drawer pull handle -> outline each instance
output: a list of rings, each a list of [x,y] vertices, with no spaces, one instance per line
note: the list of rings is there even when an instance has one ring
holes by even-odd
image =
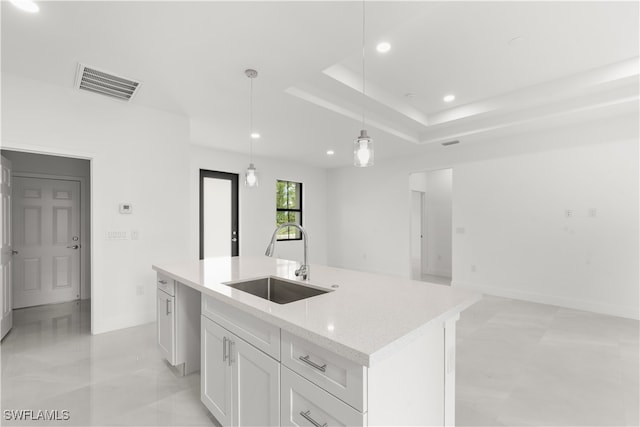
[[[232,357],[232,346],[235,345],[235,342],[229,339],[227,339],[228,347],[228,365],[231,366],[234,361]]]
[[[167,281],[165,280],[159,280],[158,283],[164,285],[168,284],[167,283]]]
[[[315,420],[310,416],[310,410],[309,410],[305,412],[302,412],[301,410],[300,415],[303,417],[312,424],[316,427],[327,427],[327,423],[321,424]]]
[[[319,365],[315,363],[309,359],[309,355],[305,355],[307,356],[299,356],[299,360],[300,360],[318,370],[322,372],[326,372],[326,364],[322,365]]]

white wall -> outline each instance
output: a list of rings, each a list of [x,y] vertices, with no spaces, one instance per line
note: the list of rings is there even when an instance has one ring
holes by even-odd
[[[309,262],[316,264],[327,264],[327,170],[293,162],[283,161],[267,158],[254,157],[254,162],[259,174],[259,187],[252,189],[244,188],[244,172],[249,162],[249,155],[226,152],[192,145],[191,150],[189,187],[190,191],[190,222],[197,225],[189,230],[189,254],[194,259],[198,259],[199,237],[198,225],[199,221],[199,170],[203,169],[240,174],[239,197],[239,216],[240,255],[263,255],[269,242],[276,224],[275,198],[276,194],[276,179],[303,182],[303,226],[309,235]],[[277,242],[274,256],[299,261],[303,260],[303,245],[301,241]]]
[[[423,193],[427,191],[427,172],[417,172],[410,174],[409,180],[409,185],[411,190],[421,192]]]
[[[579,308],[631,317],[638,317],[639,286],[638,267],[638,141],[611,141],[610,143],[460,165],[455,170],[454,224],[465,229],[465,234],[456,234],[455,255],[455,282],[494,294]],[[566,209],[574,213],[566,218]],[[476,265],[476,272],[471,271],[471,265]]]
[[[92,332],[99,333],[155,320],[155,276],[151,264],[182,259],[189,250],[189,237],[185,230],[189,229],[189,175],[189,124],[186,118],[91,94],[34,81],[2,73],[2,148],[62,155],[91,159],[92,179]],[[106,231],[129,231],[140,231],[140,240],[110,241],[105,240]],[[117,206],[123,202],[133,203],[133,215],[120,215]],[[143,286],[144,295],[136,296],[137,286]]]
[[[330,208],[327,227],[331,232],[328,249],[328,264],[336,267],[409,277],[410,273],[410,217],[411,197],[408,185],[409,175],[406,164],[398,161],[384,162],[378,161],[373,168],[362,168],[346,167],[328,171],[328,201]]]
[[[424,205],[424,238],[423,271],[428,274],[447,277],[451,277],[452,271],[452,168],[427,172],[425,176],[425,182],[426,188]]]
[[[332,233],[328,248],[330,265],[409,277],[410,271],[410,173],[453,167],[454,228],[465,227],[465,235],[454,235],[453,281],[499,295],[517,297],[638,318],[638,192],[638,116],[627,115],[547,131],[505,138],[477,146],[453,146],[424,155],[378,162],[374,168],[361,169],[349,167],[328,171],[328,201],[332,209],[328,225]],[[597,219],[577,218],[568,224],[563,216],[564,208],[571,208],[583,215],[591,207],[598,209]],[[469,265],[476,265],[477,271],[472,276]]]
[[[26,173],[76,177],[83,178],[81,194],[81,207],[83,211],[81,228],[82,260],[81,290],[80,288],[81,299],[90,299],[90,273],[91,269],[90,232],[90,165],[88,160],[43,155],[13,151],[3,150],[1,154],[11,161],[13,173]]]

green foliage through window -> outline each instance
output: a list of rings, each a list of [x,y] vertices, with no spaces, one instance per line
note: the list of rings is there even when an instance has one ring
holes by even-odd
[[[278,180],[276,184],[276,223],[278,226],[285,223],[290,222],[296,223],[302,225],[302,183]],[[279,231],[277,238],[279,240],[297,240],[301,239],[300,231],[296,228],[290,227],[286,227]]]

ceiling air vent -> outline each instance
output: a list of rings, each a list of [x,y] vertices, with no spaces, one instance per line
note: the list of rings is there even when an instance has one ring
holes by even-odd
[[[76,78],[76,88],[104,95],[126,101],[130,101],[136,93],[142,83],[123,77],[114,75],[83,64],[78,64],[78,68]]]

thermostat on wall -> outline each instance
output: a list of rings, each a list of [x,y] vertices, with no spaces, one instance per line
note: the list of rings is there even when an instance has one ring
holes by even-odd
[[[121,203],[119,206],[119,212],[122,214],[131,214],[132,212],[132,204],[128,203]]]

